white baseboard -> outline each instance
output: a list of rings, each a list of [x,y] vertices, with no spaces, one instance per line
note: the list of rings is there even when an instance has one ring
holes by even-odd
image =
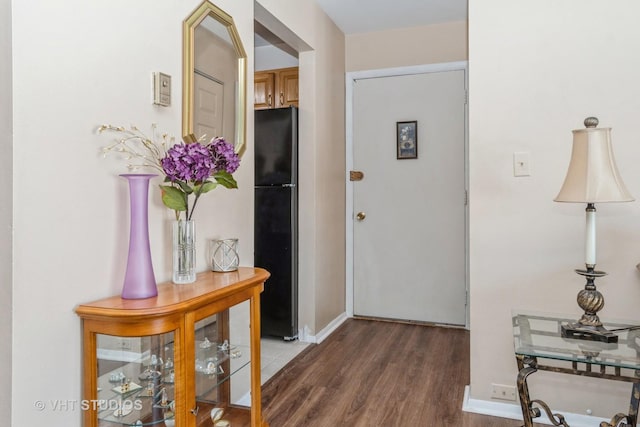
[[[519,403],[511,403],[473,399],[469,397],[469,385],[465,387],[462,411],[510,419],[523,420],[521,409]],[[567,423],[573,427],[591,427],[599,425],[603,421],[609,422],[611,420],[592,416],[564,412],[560,410],[553,410],[554,413],[560,413],[564,416]],[[541,417],[534,419],[535,423],[549,425],[553,425],[542,409]]]
[[[324,328],[315,335],[316,336],[308,334],[308,330],[306,326],[303,330],[300,330],[298,340],[302,342],[319,344],[323,341],[343,323],[348,319],[346,313],[342,313],[333,320]]]

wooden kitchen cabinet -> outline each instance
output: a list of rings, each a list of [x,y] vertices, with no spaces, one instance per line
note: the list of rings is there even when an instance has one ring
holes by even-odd
[[[262,71],[254,73],[254,108],[258,109],[279,108],[293,106],[298,106],[299,97],[298,93],[299,81],[298,67],[286,68]]]
[[[269,275],[268,271],[258,268],[240,267],[237,271],[222,273],[210,271],[198,274],[196,282],[188,285],[158,284],[158,297],[133,300],[116,296],[77,306],[76,312],[82,321],[83,345],[83,402],[88,402],[83,411],[83,426],[90,427],[153,425],[160,427],[200,427],[213,425],[211,414],[217,412],[234,427],[268,427],[261,414],[260,355],[260,294]],[[249,300],[248,320],[242,319],[230,327],[229,309]],[[244,317],[246,312],[241,308],[237,311]]]

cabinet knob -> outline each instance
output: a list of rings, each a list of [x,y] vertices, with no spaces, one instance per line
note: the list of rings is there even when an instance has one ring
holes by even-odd
[[[365,219],[366,218],[366,214],[363,212],[358,212],[356,215],[356,219],[359,221],[361,221]]]
[[[281,106],[284,105],[284,93],[282,92],[280,92],[280,104]]]
[[[268,96],[268,106],[271,107],[272,105],[272,96],[270,93]]]

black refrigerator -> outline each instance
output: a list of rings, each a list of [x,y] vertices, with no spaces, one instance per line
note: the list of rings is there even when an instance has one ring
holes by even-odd
[[[261,332],[263,336],[280,337],[287,341],[296,339],[298,335],[298,199],[297,195],[298,159],[298,110],[295,106],[286,108],[255,110],[255,185],[254,264],[267,270],[271,273],[261,297]]]

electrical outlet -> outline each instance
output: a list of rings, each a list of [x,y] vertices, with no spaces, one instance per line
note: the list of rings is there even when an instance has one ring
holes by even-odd
[[[495,399],[514,401],[516,400],[516,387],[507,385],[496,384],[492,384],[492,398]]]

